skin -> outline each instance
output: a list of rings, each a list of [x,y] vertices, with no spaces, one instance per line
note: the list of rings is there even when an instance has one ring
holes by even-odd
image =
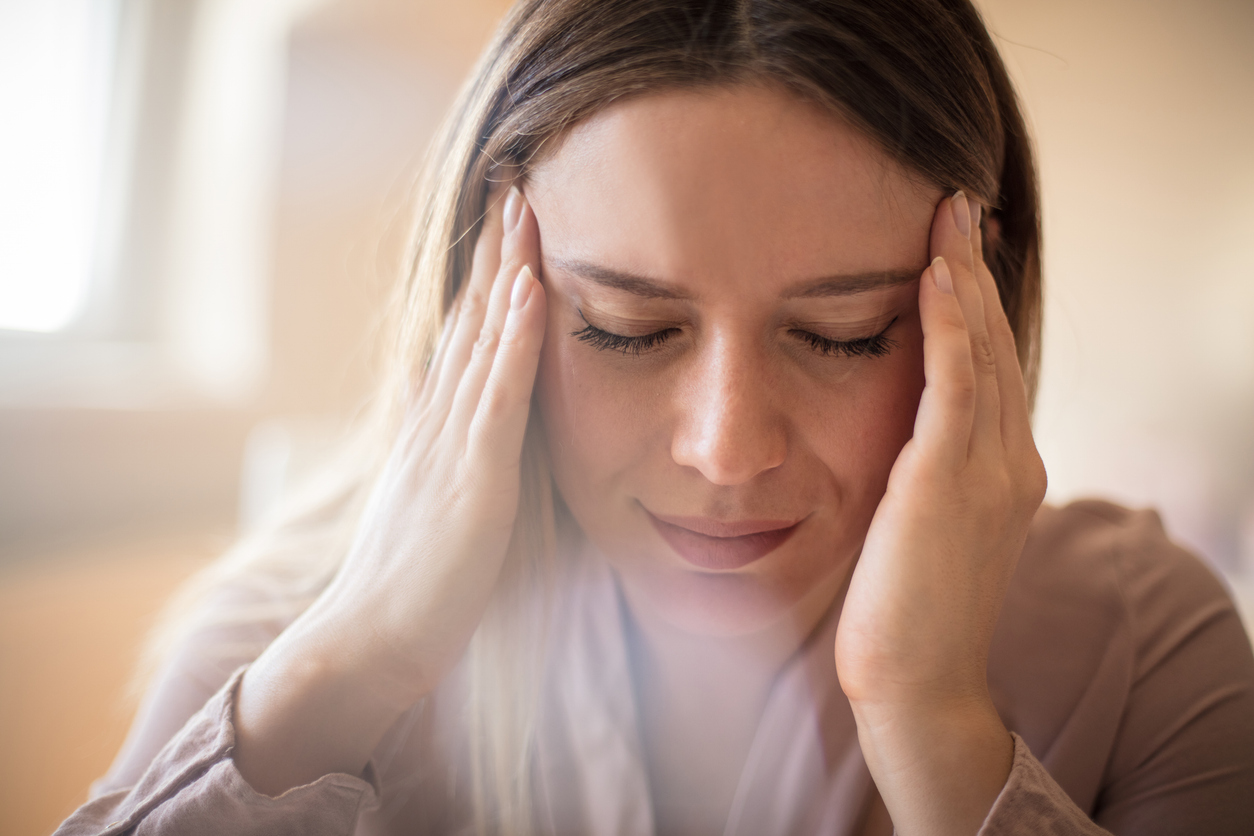
[[[909,437],[923,384],[922,339],[917,312],[917,278],[928,262],[927,233],[940,192],[911,182],[858,134],[825,114],[768,90],[676,95],[627,103],[575,129],[557,154],[531,176],[526,193],[540,223],[549,314],[538,387],[556,482],[584,533],[612,560],[635,612],[681,632],[727,637],[775,630],[791,650],[828,607],[860,546],[897,454]],[[644,509],[656,514],[803,522],[785,545],[738,573],[697,572],[671,550],[651,526]],[[883,358],[820,356],[795,331],[848,340],[883,334],[897,346]],[[589,324],[632,337],[675,328],[667,342],[641,353],[600,350],[569,336]],[[684,299],[651,299],[580,276],[580,263],[639,276]],[[804,296],[825,280],[844,290],[843,276],[896,273],[895,283],[856,295]]]
[[[244,675],[237,707],[237,765],[253,786],[272,795],[330,772],[358,773],[398,714],[435,687],[462,654],[492,591],[517,513],[519,454],[535,382],[556,478],[583,547],[606,555],[622,584],[632,620],[644,740],[659,833],[719,833],[771,679],[834,604],[842,608],[832,643],[837,674],[854,713],[865,758],[898,833],[975,833],[1008,776],[1013,745],[987,694],[987,651],[1002,598],[1045,486],[1011,334],[981,253],[977,207],[911,176],[845,122],[775,89],[739,86],[720,91],[666,93],[627,100],[576,126],[528,179],[489,211],[466,286],[343,568],[329,589]],[[645,512],[720,520],[796,520],[794,536],[770,554],[736,570],[698,569],[675,553],[653,528]],[[590,325],[623,336],[668,335],[640,353],[605,350],[573,335]],[[818,351],[807,333],[840,341],[885,339],[877,352]]]

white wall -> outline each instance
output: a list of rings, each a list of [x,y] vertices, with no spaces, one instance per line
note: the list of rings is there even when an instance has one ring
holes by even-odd
[[[1161,508],[1172,532],[1227,571],[1254,571],[1254,257],[1254,41],[1254,4],[1245,0],[1058,0],[982,0],[981,5],[1020,88],[1037,137],[1043,184],[1046,281],[1046,326],[1043,379],[1036,419],[1037,438],[1050,473],[1052,502],[1092,494]]]

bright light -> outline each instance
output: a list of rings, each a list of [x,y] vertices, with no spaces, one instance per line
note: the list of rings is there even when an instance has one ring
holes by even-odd
[[[80,311],[91,283],[106,139],[118,6],[111,0],[0,0],[0,328],[51,333],[67,326]]]

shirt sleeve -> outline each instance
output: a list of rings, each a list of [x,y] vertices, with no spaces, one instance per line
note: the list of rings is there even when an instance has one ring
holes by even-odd
[[[1006,783],[976,836],[1109,836],[1109,832],[1096,825],[1073,801],[1032,754],[1020,735],[1012,733],[1014,744],[1014,753],[1011,771]]]
[[[235,740],[233,718],[238,685],[246,668],[240,668],[164,747],[134,785],[109,791],[90,800],[63,823],[53,836],[155,836],[169,834],[192,836],[227,833],[243,836],[347,836],[354,832],[360,814],[379,805],[379,785],[370,766],[361,777],[331,773],[309,784],[290,789],[276,798],[257,793],[238,772],[232,757]]]

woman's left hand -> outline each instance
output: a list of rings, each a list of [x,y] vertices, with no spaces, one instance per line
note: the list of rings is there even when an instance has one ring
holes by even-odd
[[[870,527],[843,606],[835,646],[837,673],[853,708],[868,765],[899,834],[975,834],[1008,777],[1013,744],[994,707],[987,686],[987,656],[1004,595],[1047,483],[1044,468],[1033,442],[1028,404],[1014,339],[989,270],[983,263],[978,213],[961,193],[940,201],[931,230],[931,264],[920,281],[919,307],[924,337],[925,384],[912,437],[900,453]]]

